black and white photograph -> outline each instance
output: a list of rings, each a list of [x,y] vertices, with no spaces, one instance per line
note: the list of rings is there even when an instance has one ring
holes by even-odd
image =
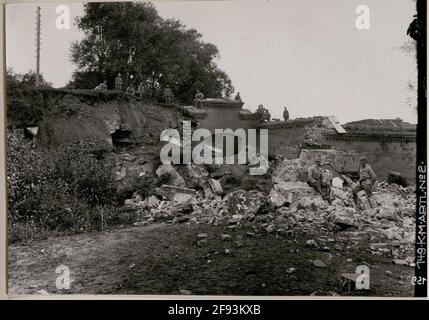
[[[7,3],[4,7],[6,177],[7,209],[7,294],[13,296],[53,297],[59,295],[171,296],[176,298],[223,297],[391,298],[427,296],[426,187],[426,23],[415,0],[250,0],[225,1],[33,2]],[[181,314],[179,306],[170,312]]]

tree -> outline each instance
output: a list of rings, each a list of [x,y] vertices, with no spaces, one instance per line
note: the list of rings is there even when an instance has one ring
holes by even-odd
[[[193,29],[187,29],[177,19],[163,19],[159,16],[155,7],[150,3],[89,3],[85,5],[84,15],[76,20],[78,28],[84,32],[84,39],[78,42],[73,43],[71,49],[71,60],[78,66],[70,85],[76,87],[93,88],[105,79],[111,89],[114,85],[114,78],[120,72],[127,86],[132,76],[136,84],[143,80],[145,91],[150,99],[158,99],[162,97],[163,88],[168,84],[178,100],[188,103],[192,103],[194,95],[197,89],[201,90],[206,96],[219,97],[227,90],[234,90],[227,74],[218,68],[215,61],[218,57],[218,50],[215,45],[201,41],[202,35]]]
[[[19,73],[15,73],[12,68],[8,68],[6,72],[6,78],[8,87],[21,86],[35,86],[36,84],[36,74],[35,72],[31,70],[28,72],[24,74]],[[41,73],[39,76],[39,87],[47,87],[51,88],[52,84],[46,81]]]

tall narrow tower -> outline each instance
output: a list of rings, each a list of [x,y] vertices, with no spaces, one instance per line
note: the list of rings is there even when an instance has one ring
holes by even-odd
[[[36,13],[36,87],[40,86],[39,85],[40,79],[40,44],[41,36],[40,38],[41,32],[41,16],[40,11],[41,9],[38,5]]]

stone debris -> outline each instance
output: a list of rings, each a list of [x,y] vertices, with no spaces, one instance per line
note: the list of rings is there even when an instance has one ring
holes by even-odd
[[[313,265],[319,268],[323,268],[327,267],[326,263],[323,261],[319,259],[317,259],[313,261]]]
[[[291,274],[296,272],[296,268],[292,267],[290,269],[289,267],[286,271],[287,274]]]
[[[156,189],[155,191],[156,195],[160,196],[163,199],[171,201],[176,201],[181,202],[186,201],[190,201],[190,199],[198,197],[198,193],[195,190],[182,187],[178,187],[166,185],[162,185],[161,187]]]
[[[191,291],[183,289],[179,290],[180,294],[185,295],[190,295],[193,293]]]
[[[231,239],[231,236],[228,234],[221,234],[221,238],[223,241],[227,241]]]
[[[362,274],[358,273],[345,273],[341,274],[341,279],[340,286],[341,290],[346,290],[348,291],[357,290],[356,283],[358,279]],[[358,289],[358,290],[362,290],[363,289]]]
[[[363,240],[368,241],[368,251],[375,255],[389,255],[401,264],[410,265],[414,263],[413,245],[415,241],[415,187],[411,186],[406,187],[385,182],[376,182],[371,199],[372,208],[367,203],[364,192],[359,194],[363,206],[355,209],[351,195],[351,184],[346,182],[343,187],[333,187],[332,196],[334,200],[330,204],[325,201],[310,187],[304,182],[298,180],[298,172],[305,167],[307,162],[300,159],[294,160],[282,160],[273,170],[271,190],[267,191],[255,185],[254,189],[248,190],[237,188],[224,192],[221,176],[219,180],[214,180],[203,166],[189,165],[185,168],[187,172],[185,186],[163,185],[155,190],[155,194],[144,199],[137,195],[125,201],[125,205],[128,209],[136,210],[143,224],[158,222],[198,224],[225,225],[226,230],[248,229],[246,237],[255,237],[259,233],[269,233],[277,236],[294,237],[298,234],[309,234],[315,239],[307,241],[307,246],[326,252],[347,250]],[[162,166],[163,170],[157,171],[161,175],[173,172],[178,174],[174,167]],[[220,238],[225,241],[232,240],[225,232]],[[242,238],[233,243],[238,247],[244,245]],[[204,245],[207,239],[198,239],[198,245]],[[204,185],[210,189],[210,193],[204,190]],[[174,173],[175,180],[182,181]],[[410,257],[406,264],[401,261]]]
[[[171,165],[161,164],[156,171],[156,175],[157,175],[159,179],[163,179],[164,183],[164,184],[169,185],[181,187],[186,187],[186,184],[184,179],[179,174],[172,165]]]
[[[307,246],[312,247],[318,247],[318,245],[316,241],[311,239],[312,240],[307,240],[306,243]]]

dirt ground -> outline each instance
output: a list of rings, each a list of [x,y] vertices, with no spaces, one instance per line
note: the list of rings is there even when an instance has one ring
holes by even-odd
[[[10,245],[9,250],[9,294],[39,294],[42,289],[48,293],[111,294],[167,294],[224,295],[322,295],[413,296],[411,281],[414,271],[410,266],[392,264],[392,257],[372,255],[366,243],[323,251],[307,246],[306,241],[312,235],[304,234],[294,234],[278,235],[266,233],[246,234],[252,230],[245,229],[233,230],[225,226],[173,224],[156,224],[147,226],[137,226],[58,238],[52,238],[27,245]],[[340,273],[353,273],[359,264],[367,264],[370,269],[370,290],[346,291],[340,289]],[[56,279],[60,274],[54,273],[59,265],[65,265],[70,269],[71,284],[68,290],[56,288]],[[207,244],[197,245],[199,233],[207,233]],[[316,267],[312,262],[317,259],[324,260],[326,267]],[[221,238],[224,232],[232,237],[226,241]]]

